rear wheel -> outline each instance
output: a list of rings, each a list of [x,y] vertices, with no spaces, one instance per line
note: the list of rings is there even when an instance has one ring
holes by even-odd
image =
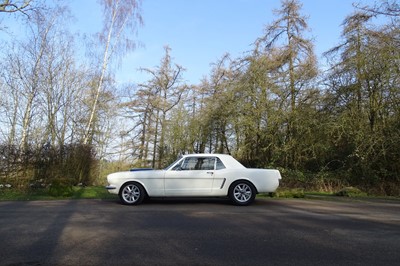
[[[121,189],[119,195],[120,199],[123,204],[130,205],[136,205],[140,204],[143,200],[145,196],[145,191],[143,187],[139,184],[135,182],[129,182],[131,183],[124,184]]]
[[[232,202],[236,205],[244,206],[247,205],[251,204],[254,200],[256,195],[256,191],[254,187],[250,182],[246,181],[239,181],[232,184],[229,190],[229,194],[228,195]]]

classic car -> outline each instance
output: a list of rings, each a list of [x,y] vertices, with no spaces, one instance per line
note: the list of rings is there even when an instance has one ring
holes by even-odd
[[[249,205],[254,201],[256,194],[263,193],[274,192],[278,187],[281,176],[279,171],[274,169],[263,169],[247,168],[240,163],[230,155],[222,154],[192,154],[183,156],[163,170],[155,170],[147,168],[141,169],[133,169],[129,171],[113,173],[107,176],[108,185],[106,188],[111,194],[118,194],[122,204],[135,205],[142,203],[145,197],[227,197],[236,205]]]

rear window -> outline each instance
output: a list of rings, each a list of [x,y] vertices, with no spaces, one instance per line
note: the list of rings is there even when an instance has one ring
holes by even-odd
[[[216,166],[216,170],[219,170],[227,168],[225,166],[219,158],[217,158]]]

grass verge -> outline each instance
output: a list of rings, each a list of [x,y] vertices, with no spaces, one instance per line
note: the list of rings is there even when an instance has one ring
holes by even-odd
[[[74,187],[66,193],[58,196],[52,195],[50,194],[48,189],[38,189],[27,191],[22,191],[6,188],[0,189],[0,201],[12,201],[43,200],[77,199],[117,199],[118,195],[110,194],[103,186],[91,186],[87,187]],[[295,189],[280,188],[274,193],[259,194],[257,197],[264,198],[327,198],[379,198],[400,200],[400,197],[375,197],[351,188],[346,188],[336,193],[304,191],[303,189]]]
[[[70,199],[116,199],[117,196],[109,193],[104,187],[100,186],[90,186],[88,187],[72,187],[72,191],[69,191],[68,195],[64,195],[58,196],[50,195],[49,190],[45,189],[37,189],[29,191],[21,191],[10,189],[0,189],[0,200],[3,201],[28,200],[47,200]]]

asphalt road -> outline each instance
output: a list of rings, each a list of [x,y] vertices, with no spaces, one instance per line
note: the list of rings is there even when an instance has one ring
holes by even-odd
[[[229,201],[217,200],[164,200],[151,201],[139,206],[122,206],[117,201],[83,200],[17,202],[0,202],[0,265],[400,265],[400,201],[362,201],[292,200],[257,199],[254,205],[246,207],[238,207],[230,205]]]

